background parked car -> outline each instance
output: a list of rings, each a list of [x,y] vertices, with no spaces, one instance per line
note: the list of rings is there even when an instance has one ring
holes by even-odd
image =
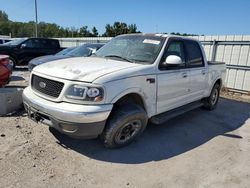
[[[35,38],[30,38],[28,39],[20,39],[9,42],[2,45],[0,45],[0,54],[3,55],[8,55],[10,59],[10,63],[15,67],[17,65],[22,65],[27,63],[32,59],[41,56],[54,54],[64,49],[60,47],[59,41],[55,39]]]
[[[68,47],[70,48],[66,48],[55,54],[56,55],[64,55],[68,53],[78,47]],[[55,56],[53,55],[47,55],[50,56]],[[42,57],[44,57],[43,55]],[[38,58],[40,58],[39,56]]]
[[[31,70],[36,66],[50,61],[62,59],[73,57],[86,57],[91,55],[103,46],[105,44],[97,43],[90,43],[92,44],[87,43],[78,47],[68,48],[54,55],[46,56],[39,57],[34,59],[29,62],[28,67],[29,71],[33,71]]]
[[[0,39],[0,45],[8,42],[13,41],[10,39]]]
[[[9,57],[5,55],[0,55],[0,87],[2,87],[6,85],[9,81],[12,71],[12,69],[9,63]]]

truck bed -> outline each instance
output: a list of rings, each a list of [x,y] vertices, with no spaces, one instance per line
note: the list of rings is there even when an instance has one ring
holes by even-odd
[[[218,65],[225,64],[225,62],[213,61],[207,61],[208,65]]]
[[[224,85],[224,81],[226,76],[226,64],[223,62],[212,61],[208,61],[207,64],[208,64],[209,74],[209,80],[213,80],[218,77],[221,77],[223,82],[222,85]]]

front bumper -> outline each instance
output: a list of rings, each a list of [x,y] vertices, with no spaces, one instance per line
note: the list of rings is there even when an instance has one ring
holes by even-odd
[[[34,94],[30,87],[27,87],[23,92],[23,102],[26,109],[30,118],[48,125],[67,135],[74,137],[88,138],[92,138],[96,137],[101,134],[104,128],[107,119],[111,111],[113,106],[112,104],[98,105],[82,105],[74,104],[63,102],[58,103],[46,100]]]

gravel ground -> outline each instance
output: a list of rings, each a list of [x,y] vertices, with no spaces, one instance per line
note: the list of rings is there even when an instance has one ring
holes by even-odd
[[[26,66],[20,66],[18,67],[17,67],[15,71],[13,71],[11,78],[11,80],[7,87],[17,86],[22,87],[24,87],[28,85],[29,77],[30,73],[27,68]]]
[[[167,187],[250,187],[250,103],[233,100],[226,96],[229,99],[221,98],[217,109],[211,112],[200,109],[196,109],[171,120],[162,125],[149,125],[142,136],[135,142],[124,148],[112,150],[105,149],[98,140],[76,140],[60,134],[44,125],[35,123],[27,118],[27,114],[23,111],[11,116],[0,117],[0,187],[99,187],[152,187],[156,188]],[[20,74],[28,74],[20,70]],[[23,79],[18,81],[25,82]]]

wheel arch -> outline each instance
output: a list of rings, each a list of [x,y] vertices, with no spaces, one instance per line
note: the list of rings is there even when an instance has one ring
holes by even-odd
[[[217,78],[213,85],[214,87],[215,84],[219,84],[220,88],[222,87],[222,79],[221,78]]]
[[[221,88],[223,83],[222,78],[218,77],[219,78],[216,78],[214,82],[213,81],[213,85],[212,83],[209,91],[209,95],[210,95],[215,84],[219,84],[220,88]]]
[[[147,105],[145,100],[145,96],[142,91],[138,88],[132,88],[124,91],[117,95],[116,97],[112,99],[111,103],[115,106],[123,104],[126,104],[127,101],[132,102],[138,105],[144,109],[147,114]]]
[[[10,58],[14,60],[14,66],[15,66],[19,63],[17,57],[15,55],[8,53],[5,54],[9,56],[9,58]],[[13,68],[14,68],[14,67],[13,66]]]

